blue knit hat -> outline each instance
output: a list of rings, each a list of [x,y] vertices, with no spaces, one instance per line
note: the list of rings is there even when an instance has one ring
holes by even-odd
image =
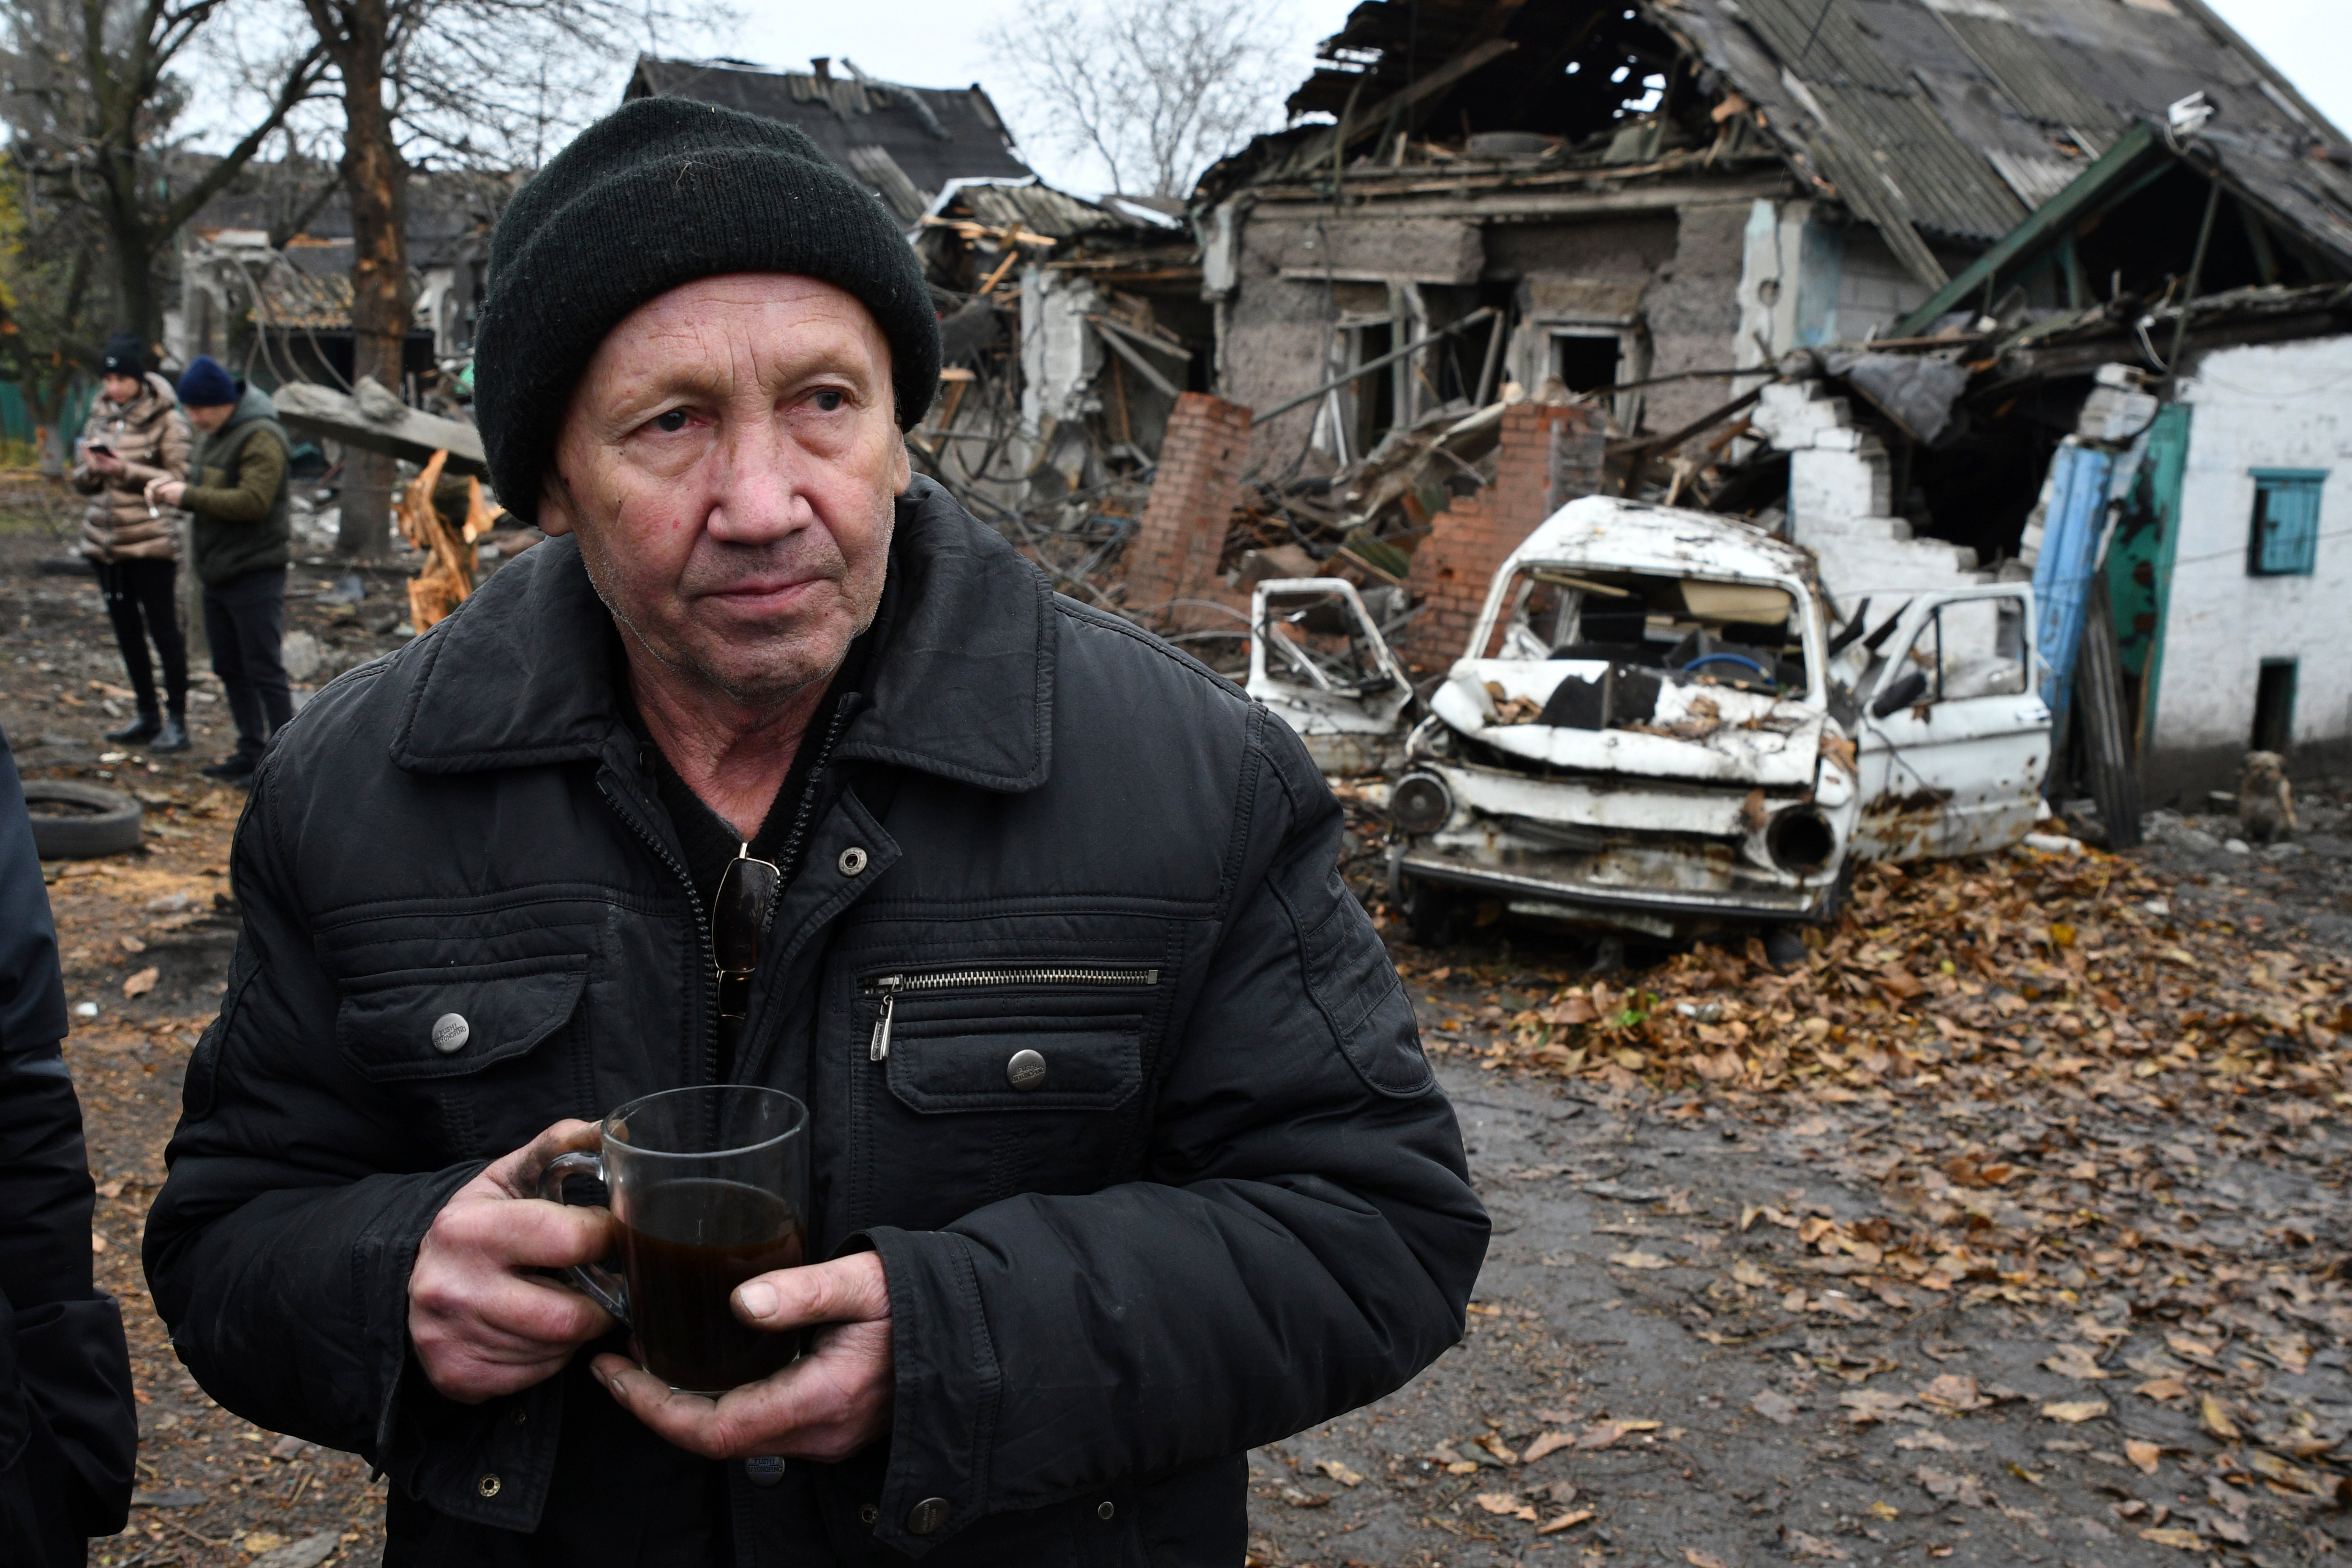
[[[198,355],[188,366],[177,384],[178,397],[184,406],[205,407],[236,404],[240,395],[234,379],[223,366],[208,355]]]

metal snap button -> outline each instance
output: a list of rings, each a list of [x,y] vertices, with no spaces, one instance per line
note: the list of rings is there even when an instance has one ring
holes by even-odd
[[[861,1505],[859,1511],[859,1518],[862,1522],[869,1526],[873,1525],[878,1521],[878,1506],[871,1501]]]
[[[945,1498],[934,1497],[921,1500],[910,1510],[907,1521],[907,1528],[912,1534],[926,1535],[936,1531],[946,1523],[951,1510],[950,1502]]]
[[[1099,1504],[1096,1511],[1099,1519],[1106,1521],[1111,1521],[1115,1515],[1115,1506],[1112,1501],[1105,1500]]]
[[[838,858],[837,866],[841,875],[846,878],[854,878],[861,874],[870,861],[867,852],[862,847],[853,846],[843,850]]]
[[[1025,1090],[1033,1089],[1042,1082],[1046,1075],[1046,1062],[1041,1053],[1033,1048],[1024,1048],[1013,1054],[1008,1061],[1006,1074],[1009,1083],[1016,1089]]]
[[[466,1045],[470,1036],[470,1025],[461,1014],[451,1012],[443,1015],[435,1021],[430,1032],[430,1041],[435,1049],[444,1054],[455,1053]]]
[[[526,1424],[528,1419],[528,1410],[519,1404],[510,1408],[509,1419],[512,1426],[520,1426]]]
[[[499,1494],[502,1484],[500,1478],[496,1473],[488,1473],[480,1477],[477,1483],[477,1490],[478,1495],[485,1500],[493,1499]]]
[[[753,1456],[743,1461],[746,1479],[752,1485],[763,1488],[772,1487],[780,1483],[785,1474],[786,1461],[782,1456]]]

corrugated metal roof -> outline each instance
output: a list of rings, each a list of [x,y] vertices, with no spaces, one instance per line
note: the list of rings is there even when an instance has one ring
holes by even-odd
[[[1032,177],[1026,180],[976,179],[953,182],[930,206],[932,216],[950,216],[959,207],[973,221],[992,228],[1017,227],[1046,238],[1066,239],[1088,232],[1140,227],[1097,205],[1049,187]]]

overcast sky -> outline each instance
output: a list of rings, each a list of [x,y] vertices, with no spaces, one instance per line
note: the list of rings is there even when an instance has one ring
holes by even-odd
[[[992,68],[980,37],[992,18],[1020,5],[1022,0],[887,0],[880,4],[818,5],[804,0],[732,0],[745,22],[726,36],[663,42],[679,53],[732,56],[767,65],[802,68],[813,55],[848,56],[870,77],[938,88],[982,81],[1018,131],[1024,120],[1017,92],[1003,71]],[[2352,4],[2345,0],[2208,0],[2226,19],[2285,73],[2339,128],[2352,126],[2352,75],[2345,64],[2352,53]],[[1270,9],[1287,27],[1300,77],[1310,67],[1315,40],[1339,30],[1355,0],[1275,0]],[[1101,183],[1100,172],[1057,158],[1043,144],[1024,144],[1029,162],[1055,183],[1087,191]]]

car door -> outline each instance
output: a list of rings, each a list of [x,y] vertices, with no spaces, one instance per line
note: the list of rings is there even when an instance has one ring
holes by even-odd
[[[1354,585],[1340,578],[1301,578],[1262,581],[1253,592],[1251,662],[1247,689],[1300,734],[1316,763],[1326,773],[1350,776],[1380,772],[1393,746],[1401,718],[1412,695],[1411,685]]]
[[[1866,680],[1859,712],[1858,759],[1863,804],[1855,843],[1863,855],[1886,860],[1951,857],[1999,849],[2019,841],[2042,814],[2041,790],[2051,755],[2051,717],[2038,691],[2040,666],[2032,644],[2032,598],[2027,584],[2003,584],[1921,595],[1906,607],[1886,648],[1893,650]]]

